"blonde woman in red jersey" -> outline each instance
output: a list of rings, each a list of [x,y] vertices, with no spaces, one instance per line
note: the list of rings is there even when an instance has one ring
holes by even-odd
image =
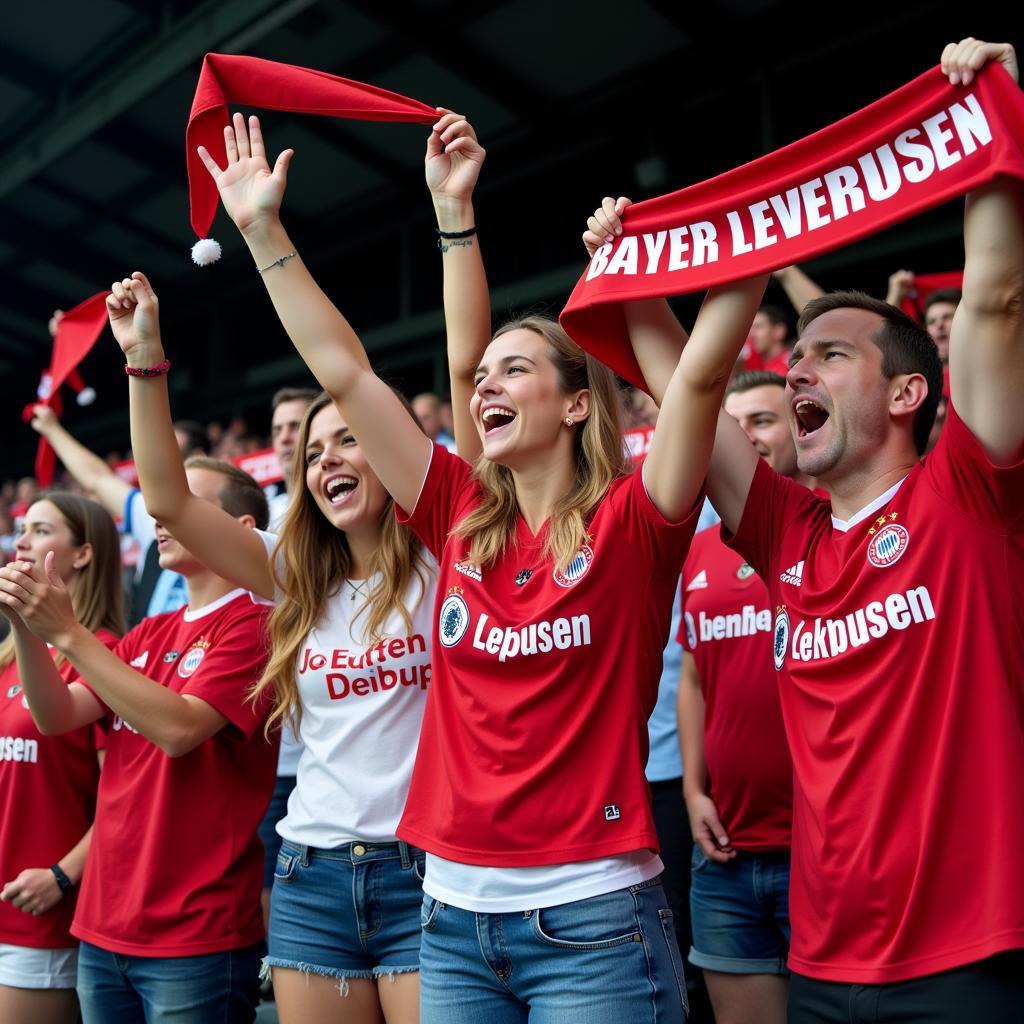
[[[483,449],[474,466],[428,442],[408,421],[390,390],[374,373],[358,338],[297,257],[278,216],[291,152],[284,152],[270,171],[257,119],[236,116],[226,138],[229,163],[223,170],[199,150],[259,268],[277,264],[262,277],[290,338],[360,440],[369,463],[440,564],[434,678],[409,798],[398,835],[428,850],[421,956],[421,1011],[425,1022],[615,1021],[683,1021],[685,995],[680,958],[659,877],[660,868],[644,773],[647,732],[678,568],[693,532],[721,394],[763,289],[763,281],[709,296],[670,387],[643,473],[624,473],[615,381],[607,369],[586,355],[551,321],[530,317],[502,328],[490,343],[486,286],[474,232],[471,196],[484,155],[469,125],[459,115],[443,112],[428,147],[427,171],[441,234],[449,331],[458,331],[475,368],[471,401],[456,408],[457,424],[471,424]]]
[[[0,646],[0,872],[0,1019],[7,1024],[68,1024],[77,1018],[78,1006],[75,991],[78,943],[69,930],[92,834],[99,773],[97,746],[103,746],[102,735],[89,725],[60,736],[43,735],[36,726],[24,698],[15,648],[22,620],[12,614],[9,633]],[[109,514],[96,502],[74,495],[53,491],[28,508],[14,547],[18,562],[41,564],[48,550],[55,553],[55,568],[67,587],[83,623],[111,646],[124,631],[120,549],[117,530]],[[75,674],[70,662],[59,658],[60,673],[66,682]]]

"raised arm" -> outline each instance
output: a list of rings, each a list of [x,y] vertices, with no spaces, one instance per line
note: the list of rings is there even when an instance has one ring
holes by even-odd
[[[213,503],[194,495],[190,490],[174,432],[168,396],[167,377],[163,374],[151,377],[130,376],[128,385],[132,447],[143,498],[149,513],[214,573],[265,597],[273,597],[274,585],[266,548],[254,531]],[[145,276],[137,271],[132,277],[113,284],[106,305],[113,333],[130,367],[143,369],[161,365],[165,360],[159,322],[158,299]]]
[[[736,360],[763,295],[767,275],[711,290],[705,299],[690,337],[682,352],[667,387],[643,471],[646,488],[654,504],[669,521],[679,521],[693,507],[709,469],[724,392]]]
[[[53,552],[49,552],[42,567],[19,561],[0,569],[0,598],[36,636],[58,648],[108,707],[171,757],[183,756],[224,727],[228,719],[203,700],[189,694],[177,694],[125,664],[75,618],[68,590],[53,569]],[[26,667],[33,673],[43,668],[37,644],[31,665],[18,664],[23,673],[22,681],[32,714],[42,732],[63,732],[99,718],[103,710],[87,689],[77,682],[65,687],[76,707],[87,707],[86,696],[96,710],[91,715],[60,713],[67,716],[50,721],[50,703],[58,700],[52,676],[31,680],[42,685],[32,690],[24,674]],[[44,704],[37,709],[32,702],[41,693]]]
[[[491,311],[488,287],[478,236],[439,239],[443,268],[443,295],[451,395],[456,445],[459,455],[470,462],[481,452],[481,440],[469,411],[476,369],[491,336]],[[425,160],[425,176],[432,198],[439,232],[460,233],[476,228],[472,196],[485,156],[472,127],[462,115],[444,110],[428,139]]]
[[[33,407],[32,428],[48,441],[67,470],[79,485],[93,495],[113,517],[119,518],[124,514],[125,504],[132,489],[131,485],[116,474],[104,460],[77,441],[61,424],[51,408],[42,404]]]
[[[85,687],[75,683],[67,685],[61,676],[46,643],[32,632],[20,615],[16,613],[9,591],[13,592],[16,585],[6,576],[10,568],[0,569],[0,594],[15,637],[15,647],[20,680],[29,709],[38,728],[45,735],[59,735],[98,720],[104,714],[101,705]]]
[[[632,346],[651,395],[662,406],[671,381],[678,368],[689,336],[663,299],[624,303],[623,309]],[[719,408],[710,463],[706,467],[708,496],[729,530],[735,531],[739,525],[758,461],[757,453],[738,424]],[[622,233],[620,215],[631,202],[623,196],[616,200],[608,197],[589,220],[582,240],[591,256],[597,246]],[[721,326],[732,320],[734,330],[741,326],[733,319],[739,307],[748,306],[754,293],[763,293],[764,283],[749,282],[752,291],[744,298],[736,293],[730,307],[718,306],[724,313],[724,320],[717,315],[705,322],[709,330],[714,330],[713,321]],[[742,331],[748,330],[756,308],[756,302],[746,318]],[[720,386],[723,394],[732,364]]]
[[[772,276],[778,281],[798,315],[810,301],[823,295],[825,291],[805,273],[799,266],[793,265],[774,271]]]
[[[410,512],[415,505],[431,458],[432,446],[408,415],[390,388],[374,374],[358,335],[318,286],[282,226],[279,215],[292,150],[284,150],[270,171],[257,117],[250,117],[248,131],[243,116],[234,114],[233,125],[224,129],[229,164],[222,170],[202,146],[198,152],[218,187],[225,209],[243,235],[284,328],[312,373],[331,397],[378,477],[401,507]]]
[[[964,230],[965,253],[963,295],[953,320],[949,348],[951,398],[958,413],[997,465],[1019,461],[1024,445],[1024,279],[1024,191],[1019,180],[1002,177],[967,196]],[[985,63],[996,60],[1018,82],[1018,63],[1012,46],[968,39],[946,47],[940,64],[952,83],[968,84]]]

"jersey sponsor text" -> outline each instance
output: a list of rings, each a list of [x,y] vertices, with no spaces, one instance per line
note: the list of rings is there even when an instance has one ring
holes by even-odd
[[[702,610],[698,613],[699,635],[702,642],[738,637],[751,636],[759,632],[772,632],[771,613],[769,609],[757,609],[751,604],[745,604],[739,613],[721,614],[710,616]]]
[[[817,618],[810,624],[802,620],[793,627],[790,639],[790,656],[795,661],[809,662],[825,660],[839,656],[849,649],[862,646],[874,639],[879,639],[893,630],[902,631],[913,625],[937,618],[928,588],[924,585],[901,592],[892,593],[883,600],[874,601],[840,618]]]
[[[5,736],[0,738],[0,761],[7,761],[36,763],[38,759],[38,743],[35,739],[19,737]]]
[[[512,657],[548,653],[556,649],[563,650],[573,647],[589,646],[591,642],[590,618],[588,614],[576,615],[571,618],[561,617],[551,620],[544,620],[517,628],[492,626],[487,630],[488,615],[481,613],[473,636],[473,647],[492,655],[497,655],[499,661],[504,662]]]

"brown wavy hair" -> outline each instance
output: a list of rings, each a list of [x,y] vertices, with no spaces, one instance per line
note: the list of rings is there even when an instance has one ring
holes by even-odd
[[[93,500],[66,492],[54,491],[41,494],[33,504],[46,500],[58,509],[71,534],[73,544],[79,546],[88,543],[92,549],[92,559],[77,572],[72,589],[72,605],[77,620],[94,634],[102,628],[120,637],[125,632],[124,613],[124,591],[121,573],[121,556],[119,535],[112,518],[103,507]],[[7,668],[16,658],[13,630],[0,643],[0,668]],[[64,661],[63,654],[56,658],[58,665]]]
[[[629,472],[622,441],[621,402],[615,376],[607,367],[578,346],[553,319],[532,314],[506,323],[494,335],[495,339],[514,330],[531,330],[548,343],[548,355],[558,374],[560,386],[566,395],[583,389],[590,392],[590,415],[577,427],[574,437],[575,472],[572,487],[556,504],[550,517],[544,552],[563,571],[588,539],[588,522],[613,481]],[[517,505],[513,475],[508,468],[479,455],[473,472],[484,493],[480,504],[454,527],[453,535],[469,542],[468,561],[482,567],[492,566],[516,533]]]
[[[290,502],[272,558],[272,574],[281,594],[267,625],[271,655],[252,696],[257,699],[271,688],[276,702],[265,728],[292,719],[299,724],[302,710],[296,677],[296,663],[306,638],[324,619],[329,599],[338,594],[351,569],[351,554],[344,532],[329,523],[305,484],[306,465],[304,457],[313,418],[332,401],[324,391],[308,406],[300,427],[292,473]],[[383,639],[384,625],[393,611],[398,610],[407,630],[412,631],[412,610],[403,601],[411,579],[416,575],[421,583],[421,601],[425,595],[430,574],[420,541],[395,518],[393,499],[389,496],[381,513],[381,537],[369,567],[371,576],[380,574],[380,581],[371,589],[352,620],[364,619],[363,630],[368,646]],[[411,417],[419,423],[404,397],[396,392]]]

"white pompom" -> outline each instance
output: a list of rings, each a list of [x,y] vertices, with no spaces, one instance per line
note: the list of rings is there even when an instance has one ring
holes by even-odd
[[[93,403],[96,398],[96,391],[91,387],[86,386],[76,396],[76,403],[80,406],[87,406]]]
[[[222,254],[222,247],[217,241],[211,238],[205,238],[196,242],[191,250],[191,256],[194,263],[199,266],[209,265],[219,260]]]

